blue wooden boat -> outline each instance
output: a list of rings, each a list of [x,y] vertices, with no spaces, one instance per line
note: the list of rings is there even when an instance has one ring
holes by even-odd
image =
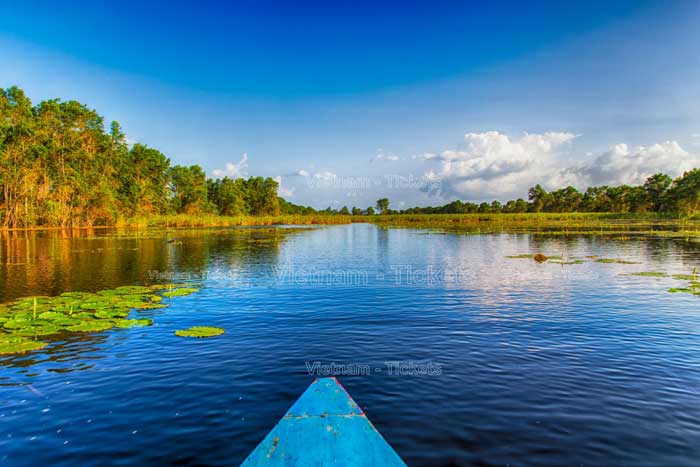
[[[292,406],[285,415],[254,450],[242,464],[242,467],[263,466],[347,466],[351,467],[368,466],[407,466],[374,427],[364,413],[336,378],[317,378]]]

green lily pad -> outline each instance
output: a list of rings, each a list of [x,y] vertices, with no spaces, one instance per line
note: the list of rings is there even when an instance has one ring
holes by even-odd
[[[79,319],[77,319],[69,317],[65,317],[62,319],[55,320],[54,319],[53,324],[57,326],[66,327],[70,326],[77,325],[83,322]]]
[[[114,321],[116,327],[121,328],[129,328],[136,327],[151,326],[153,323],[153,321],[149,319],[121,319]]]
[[[152,290],[148,287],[142,286],[123,286],[115,289],[115,292],[121,295],[149,294]]]
[[[95,314],[84,311],[80,311],[82,312],[71,314],[70,317],[81,320],[89,320],[94,319],[94,315]]]
[[[10,354],[23,353],[44,348],[48,345],[47,343],[28,339],[17,336],[0,336],[0,354]]]
[[[61,319],[66,317],[66,315],[62,313],[53,311],[49,311],[39,314],[38,317],[39,319],[52,321],[54,320]]]
[[[7,329],[19,329],[24,327],[31,326],[31,320],[28,320],[15,318],[7,321],[3,324],[3,327]]]
[[[130,308],[141,309],[158,309],[167,307],[169,305],[165,304],[148,302],[133,302],[131,303],[125,303],[121,304]]]
[[[108,308],[112,305],[107,301],[89,301],[91,302],[86,302],[80,305],[80,308],[84,310],[97,310],[107,308]]]
[[[162,295],[166,297],[186,296],[199,291],[199,289],[195,288],[179,288],[177,289],[171,290],[163,293]]]
[[[72,332],[97,332],[104,331],[110,329],[114,327],[114,323],[110,321],[102,320],[96,321],[83,321],[82,323],[72,326],[67,327],[66,329]]]
[[[55,334],[61,331],[61,327],[52,325],[28,326],[13,330],[12,334],[22,336],[32,337],[33,336],[43,336]]]
[[[103,319],[122,318],[128,316],[129,312],[128,310],[114,309],[108,309],[106,310],[100,310],[95,312],[94,316],[99,319]]]
[[[225,332],[223,328],[204,326],[194,326],[187,329],[174,331],[176,336],[185,337],[189,337],[202,338],[211,337],[223,334]]]

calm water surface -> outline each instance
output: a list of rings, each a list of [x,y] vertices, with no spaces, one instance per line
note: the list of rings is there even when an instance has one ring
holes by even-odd
[[[675,279],[623,275],[640,271],[690,272],[700,261],[699,247],[689,241],[538,237],[526,235],[442,235],[407,229],[384,229],[362,224],[300,230],[242,232],[234,230],[174,231],[131,238],[114,238],[113,232],[5,234],[0,238],[0,301],[36,294],[54,295],[69,290],[92,290],[169,280],[199,283],[201,292],[172,300],[168,308],[139,313],[155,320],[153,327],[54,338],[45,350],[20,356],[0,356],[0,465],[238,465],[312,380],[306,363],[368,366],[371,375],[339,377],[380,431],[409,465],[607,465],[694,466],[700,464],[700,297],[665,290],[686,285]],[[581,264],[564,266],[504,257],[541,251],[551,255],[621,257],[641,264]],[[193,325],[222,326],[227,334],[208,340],[186,340],[173,335],[174,330]],[[441,368],[440,375],[393,375],[385,362],[430,363]]]

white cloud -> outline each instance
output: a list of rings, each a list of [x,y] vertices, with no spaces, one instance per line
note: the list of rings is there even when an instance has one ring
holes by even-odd
[[[562,145],[574,139],[576,134],[560,132],[550,132],[542,134],[526,134],[520,138],[511,140],[508,136],[495,131],[482,133],[466,133],[464,146],[459,149],[443,151],[439,153],[429,153],[413,157],[438,164],[424,174],[429,180],[440,180],[442,184],[441,193],[448,197],[457,196],[477,199],[515,195],[522,196],[531,184],[541,181],[543,172],[548,172]]]
[[[700,166],[700,157],[685,150],[675,141],[668,141],[648,146],[641,146],[631,149],[625,144],[617,144],[591,161],[586,162],[577,167],[566,168],[561,171],[560,177],[564,180],[569,180],[578,186],[627,184],[634,185],[643,183],[649,176],[660,172],[665,173],[674,178],[691,169]]]
[[[234,179],[238,178],[242,178],[247,176],[248,163],[248,156],[245,152],[237,163],[229,162],[225,164],[225,170],[218,169],[212,170],[212,175],[216,178],[221,178],[227,176]]]
[[[289,188],[283,185],[282,182],[283,179],[282,176],[277,176],[273,178],[277,181],[278,185],[278,195],[284,198],[289,198],[294,196],[295,190],[294,188]]]
[[[375,161],[387,161],[392,162],[401,160],[400,159],[400,157],[396,155],[392,154],[388,154],[383,151],[380,149],[378,153],[371,159],[370,158],[370,163],[371,163]]]
[[[327,181],[334,180],[337,176],[336,174],[328,171],[317,172],[315,173],[311,173],[303,169],[301,169],[288,175],[289,176],[295,176],[309,178],[323,181]]]
[[[576,135],[569,133],[551,132],[540,134],[526,134],[517,140],[495,131],[483,133],[466,133],[464,147],[436,153],[429,153],[413,157],[434,165],[425,172],[426,179],[441,182],[440,194],[447,198],[457,197],[474,200],[525,197],[528,188],[538,183],[551,190],[571,185],[581,189],[594,185],[640,184],[651,175],[662,172],[675,177],[694,167],[700,167],[700,155],[688,152],[675,141],[631,148],[624,144],[618,144],[601,154],[586,153],[584,161],[572,165],[565,144],[575,139]]]

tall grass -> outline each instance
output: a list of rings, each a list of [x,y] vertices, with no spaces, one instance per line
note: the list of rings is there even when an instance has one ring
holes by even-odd
[[[158,215],[120,220],[115,227],[128,228],[175,227],[197,227],[250,226],[283,225],[340,224],[347,224],[352,222],[352,217],[337,215],[333,216],[325,215],[291,215],[269,216],[230,216],[208,215],[194,215],[179,214],[175,215]]]

